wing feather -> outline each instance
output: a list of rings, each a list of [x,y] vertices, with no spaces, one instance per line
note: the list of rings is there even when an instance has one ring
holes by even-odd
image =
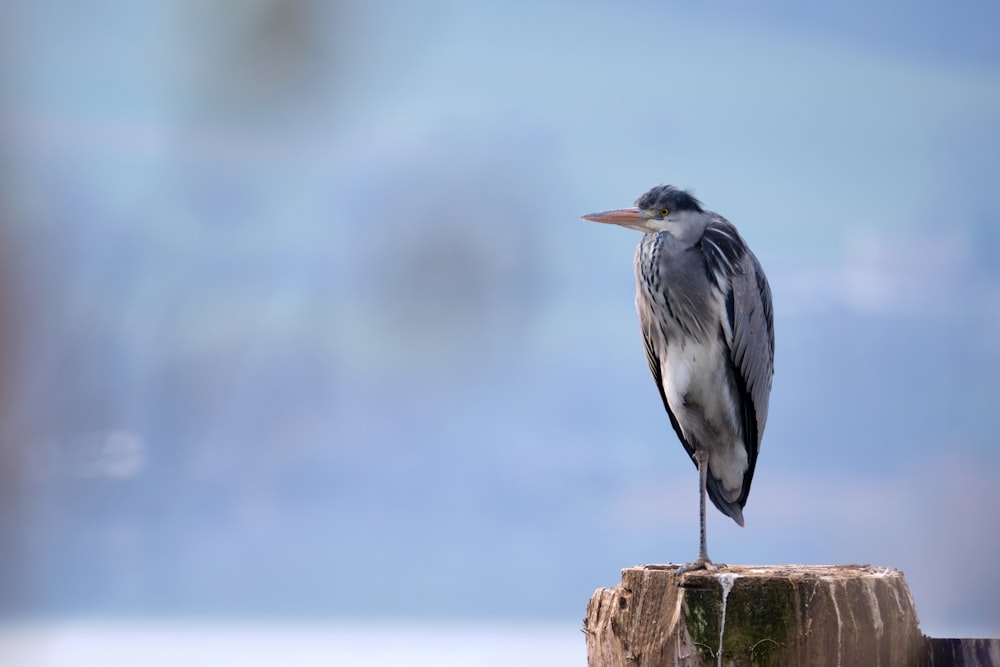
[[[722,335],[728,347],[738,389],[742,425],[748,457],[748,464],[738,505],[743,506],[748,495],[767,418],[773,373],[774,335],[771,291],[761,265],[734,228],[726,220],[718,219],[706,228],[702,246],[706,261],[706,270],[719,289],[724,292],[728,327],[723,326]]]
[[[731,358],[741,377],[755,413],[756,428],[755,439],[758,448],[766,424],[773,373],[774,334],[771,290],[757,258],[748,250],[741,263],[741,270],[735,273],[731,279],[731,285],[733,305],[730,324],[732,332],[732,341],[730,345]]]

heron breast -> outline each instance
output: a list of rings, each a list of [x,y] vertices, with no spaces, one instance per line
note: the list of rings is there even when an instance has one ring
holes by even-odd
[[[661,374],[668,403],[688,442],[709,452],[709,469],[728,495],[739,496],[748,460],[738,420],[739,408],[732,392],[728,351],[719,338],[707,342],[687,341],[670,343],[661,363]]]

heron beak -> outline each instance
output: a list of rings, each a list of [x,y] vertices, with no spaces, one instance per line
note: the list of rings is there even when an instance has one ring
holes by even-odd
[[[589,214],[582,216],[583,219],[591,221],[616,224],[632,228],[639,228],[644,226],[645,218],[638,208],[628,208]]]

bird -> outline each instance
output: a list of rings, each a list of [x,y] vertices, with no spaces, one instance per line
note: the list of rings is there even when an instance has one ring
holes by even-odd
[[[635,252],[636,306],[648,364],[673,429],[699,473],[700,513],[700,545],[696,560],[678,567],[678,574],[696,570],[717,570],[708,554],[706,532],[706,493],[718,510],[744,527],[743,509],[746,504],[767,419],[774,367],[774,327],[771,289],[761,265],[733,224],[717,213],[706,209],[689,191],[670,185],[657,185],[637,199],[634,207],[583,215],[584,220],[614,224],[644,233]]]

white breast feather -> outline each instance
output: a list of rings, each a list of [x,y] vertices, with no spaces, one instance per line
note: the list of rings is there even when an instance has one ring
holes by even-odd
[[[712,434],[712,442],[706,444],[710,452],[709,465],[712,475],[718,479],[727,495],[734,499],[739,496],[748,460],[746,451],[741,438],[732,436],[739,433],[739,426],[731,418],[739,413],[729,392],[726,375],[728,352],[717,337],[701,343],[692,341],[671,344],[661,362],[661,375],[667,400],[688,441],[698,441],[698,437],[685,430],[701,420],[699,415],[691,414],[684,402],[699,405],[707,423],[721,425],[721,432]]]

